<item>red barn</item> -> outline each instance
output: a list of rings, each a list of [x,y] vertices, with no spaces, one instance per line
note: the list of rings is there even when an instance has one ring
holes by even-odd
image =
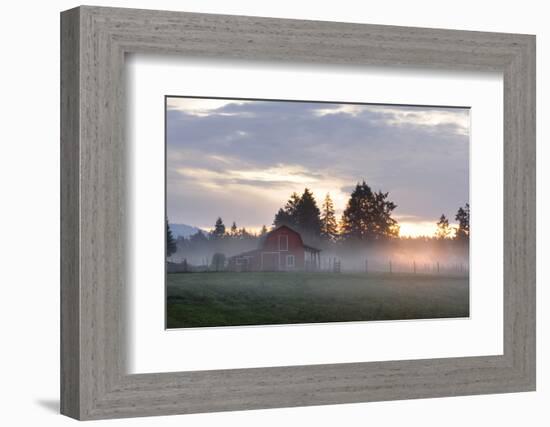
[[[301,235],[296,231],[285,225],[282,225],[268,233],[261,241],[258,249],[246,252],[240,254],[229,258],[228,268],[233,271],[292,271],[315,270],[319,268],[320,264],[320,250],[304,244]]]

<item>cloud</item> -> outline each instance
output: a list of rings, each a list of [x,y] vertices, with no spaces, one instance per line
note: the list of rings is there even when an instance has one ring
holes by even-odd
[[[446,109],[442,108],[435,108],[427,109],[419,107],[392,107],[378,106],[376,107],[367,107],[367,110],[386,116],[386,123],[391,126],[392,125],[396,126],[409,125],[434,128],[439,129],[443,126],[449,126],[449,128],[454,128],[456,132],[462,135],[469,135],[470,122],[469,109],[463,108]]]
[[[314,109],[314,114],[321,117],[332,114],[348,114],[352,116],[357,116],[366,110],[366,107],[362,105],[352,104],[328,104],[328,107],[321,107],[315,110]]]
[[[203,117],[215,114],[230,116],[231,113],[220,111],[225,105],[232,104],[242,105],[250,101],[239,101],[222,99],[200,98],[167,97],[166,102],[167,110],[171,110],[180,111],[192,116]]]
[[[272,184],[277,184],[281,183],[288,184],[297,184],[302,186],[306,186],[318,182],[321,175],[309,172],[297,165],[287,165],[279,164],[267,169],[227,169],[222,171],[218,171],[212,168],[201,168],[185,167],[177,169],[178,173],[184,177],[196,180],[200,183],[209,183],[216,182],[220,185],[231,183],[240,183],[244,185],[258,185],[259,183]],[[229,159],[221,160],[226,164],[230,164]]]
[[[390,197],[398,206],[395,214],[416,216],[425,221],[436,220],[442,212],[452,217],[459,206],[468,201],[469,109],[290,102],[215,100],[211,103],[194,100],[191,104],[181,101],[167,110],[168,202],[170,220],[203,226],[204,217],[222,215],[225,210],[239,222],[238,211],[252,225],[270,223],[276,210],[284,203],[292,191],[302,192],[305,186],[311,187],[319,203],[329,191],[340,214],[356,183],[365,180],[375,190],[390,191]],[[184,198],[188,203],[176,202],[174,198]]]

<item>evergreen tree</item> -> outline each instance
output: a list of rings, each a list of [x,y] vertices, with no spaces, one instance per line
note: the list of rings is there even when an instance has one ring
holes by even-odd
[[[289,214],[282,208],[280,208],[278,212],[276,214],[274,218],[273,224],[276,228],[277,227],[284,225],[288,225],[293,226],[293,221]]]
[[[175,253],[176,253],[177,249],[176,241],[174,238],[170,228],[168,220],[166,218],[166,234],[167,232],[166,239],[166,256],[169,257]]]
[[[268,232],[268,230],[266,226],[267,225],[263,225],[260,231],[260,237],[261,237],[265,236]]]
[[[238,236],[238,229],[235,221],[233,221],[233,222],[230,229],[230,234],[229,232],[230,237],[235,238]]]
[[[361,184],[357,184],[349,199],[346,207],[343,213],[341,224],[342,233],[346,239],[364,240],[368,240],[370,229],[369,225],[371,224],[373,215],[371,203],[373,196],[371,188],[363,181]]]
[[[250,239],[254,237],[252,234],[247,231],[245,227],[244,227],[240,229],[238,233],[239,238],[243,240],[246,239]]]
[[[223,238],[226,230],[222,220],[219,216],[215,223],[214,228],[211,233],[211,238],[215,240],[218,240]]]
[[[351,195],[341,220],[341,229],[343,237],[347,239],[368,241],[392,238],[399,236],[399,228],[396,220],[391,217],[392,212],[397,206],[392,202],[388,200],[388,193],[377,192],[373,192],[369,186],[364,182],[358,183]]]
[[[451,229],[448,220],[444,214],[442,214],[439,220],[436,224],[437,225],[436,238],[442,240],[447,239],[450,237]]]
[[[301,202],[301,199],[299,195],[295,192],[293,192],[290,198],[287,202],[285,206],[285,211],[294,222],[295,223],[297,223],[298,210]]]
[[[389,193],[383,193],[381,191],[373,193],[373,204],[374,210],[373,227],[375,239],[382,237],[383,238],[395,238],[399,236],[399,226],[396,220],[391,217],[391,213],[397,207],[394,203],[386,200]]]
[[[334,206],[329,194],[327,193],[322,206],[321,223],[321,237],[327,240],[335,240],[338,235],[338,227],[335,215]]]
[[[464,208],[460,207],[455,217],[458,222],[458,227],[456,232],[455,239],[465,241],[469,240],[470,228],[469,230],[470,214],[470,210],[469,203],[466,203]]]
[[[312,192],[306,187],[296,207],[295,213],[297,229],[313,237],[319,237],[321,233],[321,225],[320,212]]]
[[[287,202],[284,208],[279,209],[279,210],[275,216],[273,223],[274,227],[278,227],[282,225],[286,225],[292,227],[297,227],[298,223],[297,214],[299,205],[301,200],[299,195],[295,192],[293,192],[290,198]]]

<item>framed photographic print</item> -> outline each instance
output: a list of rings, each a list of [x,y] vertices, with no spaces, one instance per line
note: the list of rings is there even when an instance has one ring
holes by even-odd
[[[62,172],[61,395],[62,413],[80,420],[535,390],[535,36],[94,7],[83,6],[62,13],[61,138]]]
[[[203,327],[469,317],[469,108],[460,108],[295,101],[166,96],[167,203],[167,328]]]

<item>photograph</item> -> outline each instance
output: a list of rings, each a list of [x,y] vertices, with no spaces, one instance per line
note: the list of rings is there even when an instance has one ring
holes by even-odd
[[[166,273],[166,329],[211,327],[462,318],[470,317],[469,249],[470,237],[470,108],[463,106],[433,106],[356,103],[325,101],[225,98],[169,95],[165,97],[166,208]]]

